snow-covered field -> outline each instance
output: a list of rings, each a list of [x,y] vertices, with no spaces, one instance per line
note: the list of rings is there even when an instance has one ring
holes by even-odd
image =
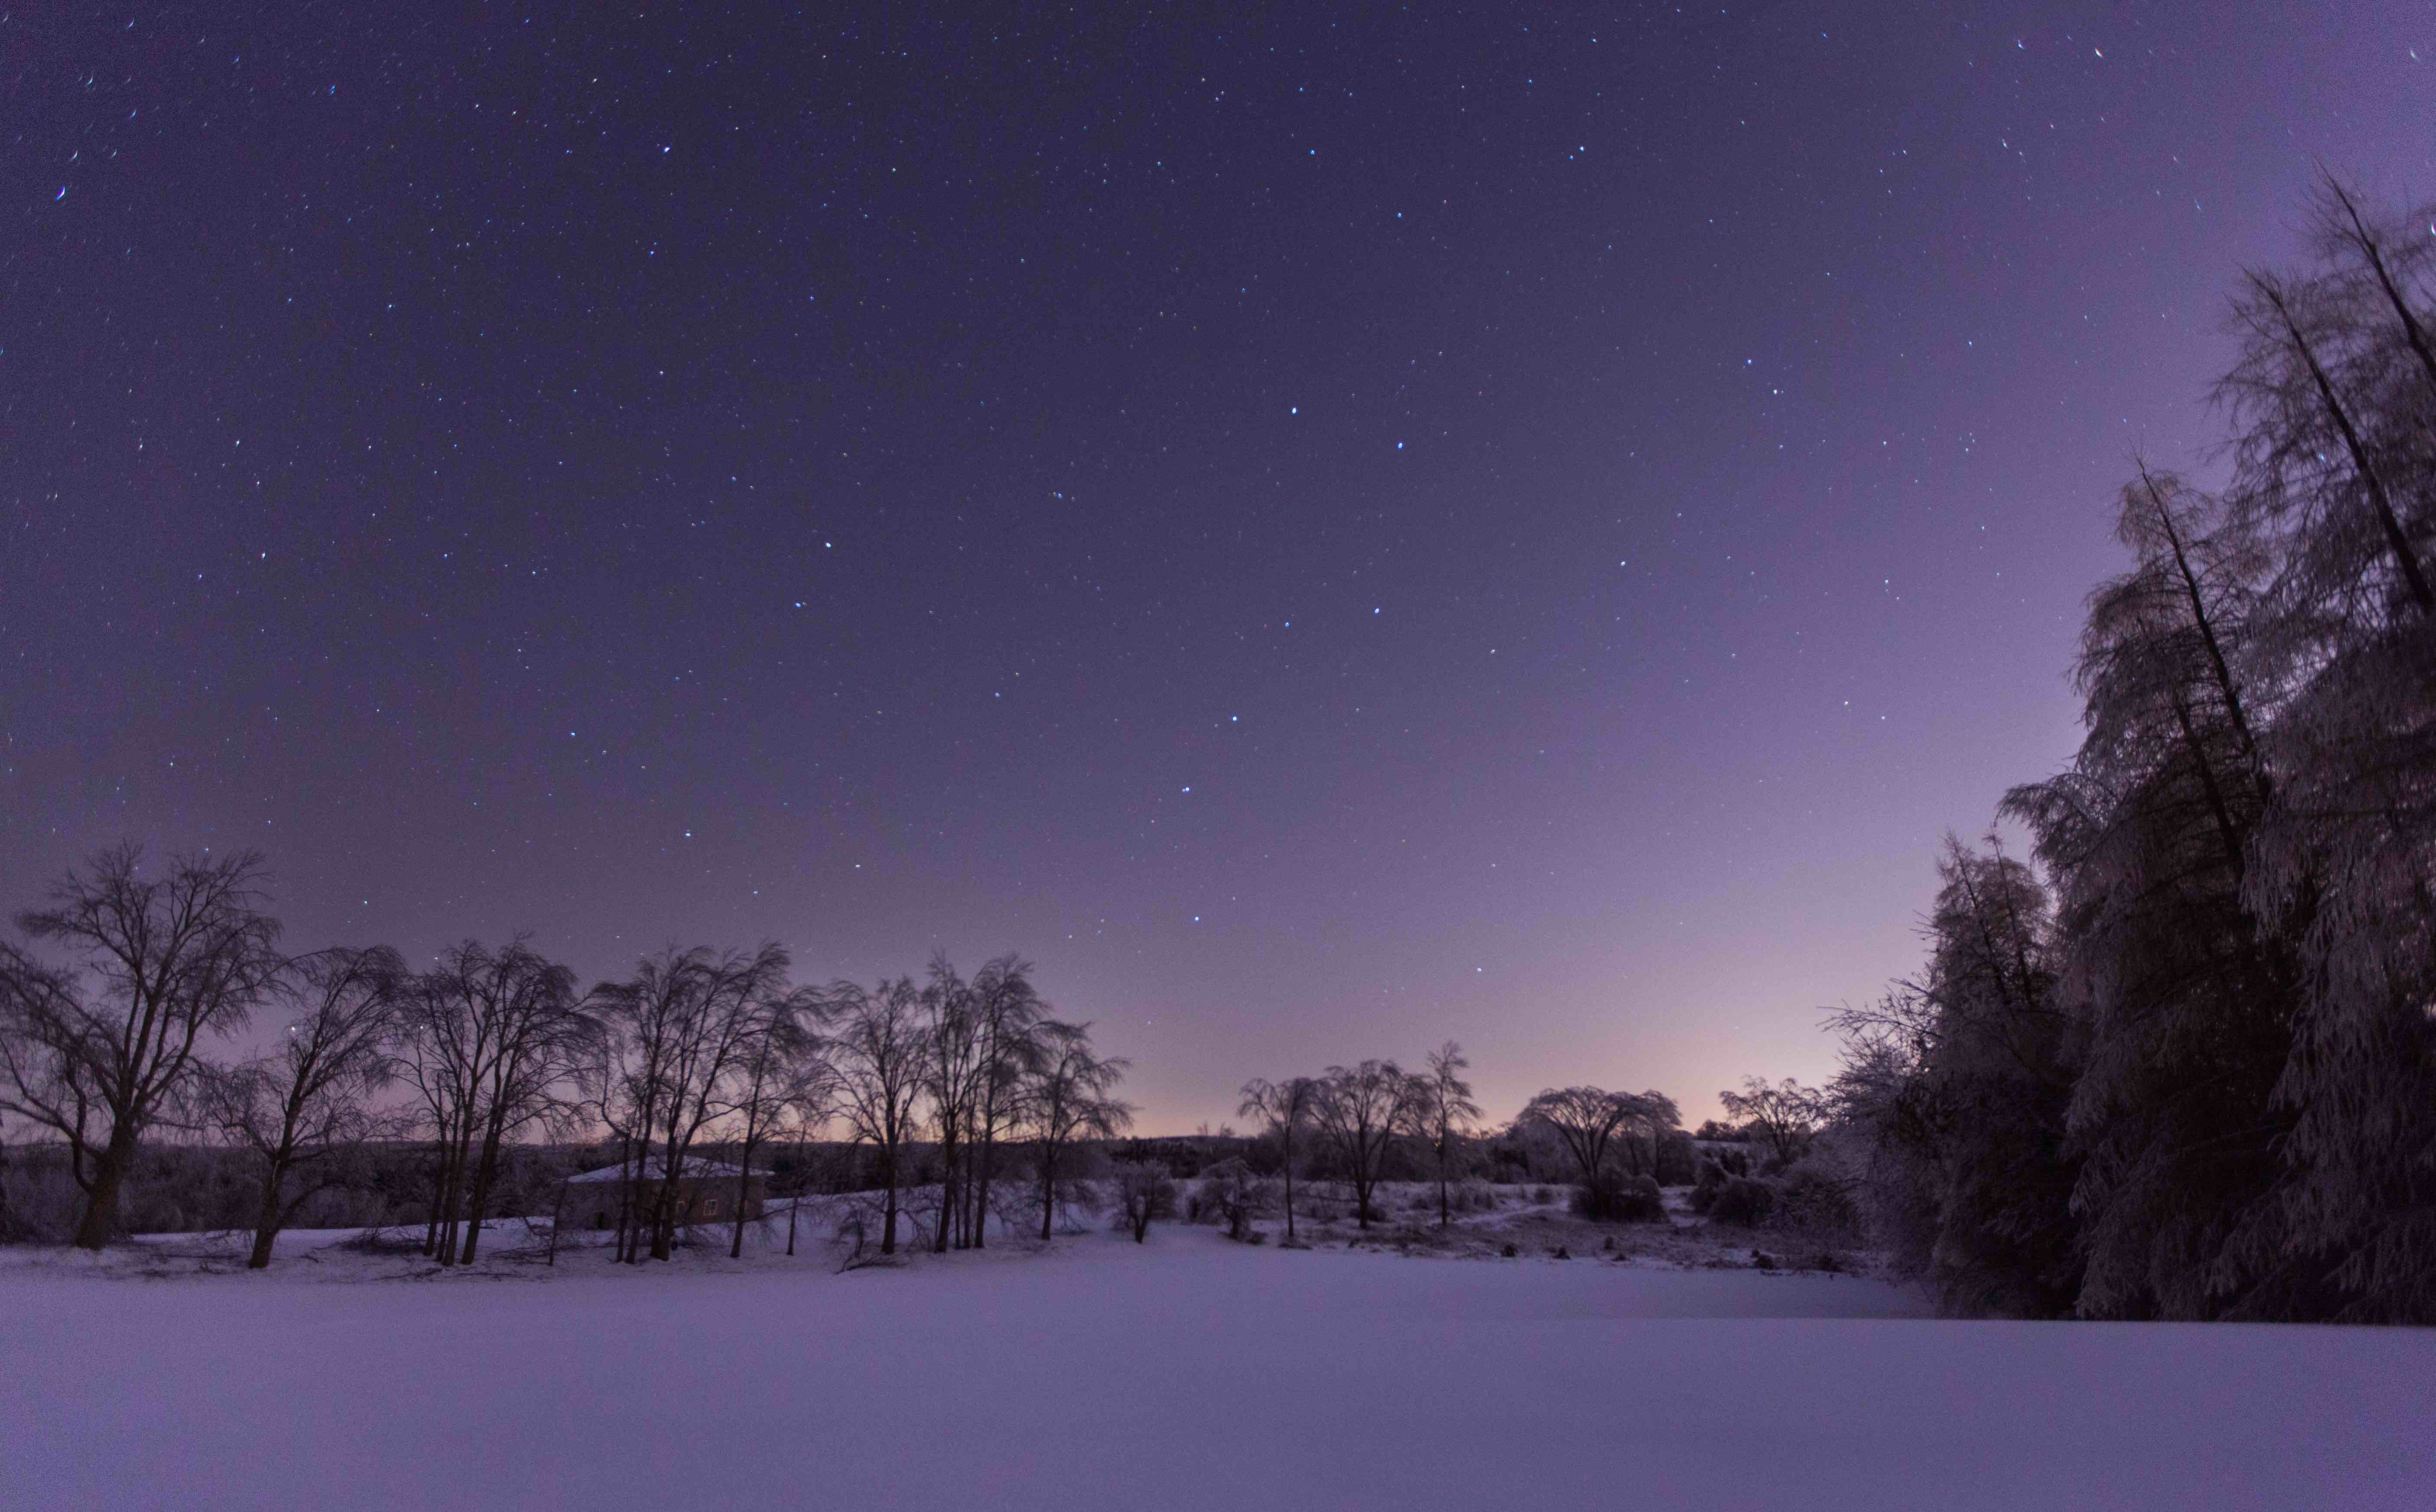
[[[14,1508],[829,1507],[1256,1508],[2426,1508],[2436,1504],[2436,1332],[2284,1328],[1950,1323],[1923,1319],[1914,1297],[1866,1278],[1648,1268],[1592,1260],[1458,1260],[1233,1246],[1204,1228],[1159,1225],[1147,1245],[1090,1233],[1042,1254],[1009,1251],[833,1274],[826,1260],[689,1255],[675,1264],[615,1272],[595,1253],[546,1272],[515,1264],[434,1280],[299,1260],[266,1274],[130,1279],[130,1262],[50,1259],[0,1268],[0,1501]]]

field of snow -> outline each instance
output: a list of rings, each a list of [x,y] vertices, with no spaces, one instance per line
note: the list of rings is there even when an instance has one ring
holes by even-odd
[[[829,1507],[1205,1508],[2424,1508],[2436,1504],[2436,1332],[2284,1328],[1956,1323],[1926,1320],[1910,1295],[1873,1280],[1542,1260],[1470,1261],[1231,1246],[1206,1229],[1160,1225],[1147,1246],[1091,1233],[1042,1254],[1008,1251],[832,1274],[826,1254],[613,1270],[600,1254],[464,1276],[312,1285],[305,1261],[260,1274],[129,1279],[124,1261],[47,1260],[0,1269],[0,1470],[11,1508]]]

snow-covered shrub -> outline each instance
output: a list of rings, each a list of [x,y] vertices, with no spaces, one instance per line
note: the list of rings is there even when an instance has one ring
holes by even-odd
[[[1712,1158],[1704,1158],[1699,1162],[1689,1205],[1694,1213],[1708,1214],[1717,1196],[1731,1177],[1721,1163]]]
[[[1164,1167],[1152,1163],[1119,1163],[1110,1184],[1115,1197],[1115,1227],[1130,1230],[1138,1243],[1144,1241],[1152,1220],[1174,1217],[1176,1209],[1176,1185]]]
[[[1665,1219],[1662,1191],[1655,1178],[1649,1175],[1626,1176],[1611,1171],[1601,1171],[1592,1183],[1575,1189],[1571,1206],[1574,1215],[1596,1222],[1652,1222]]]
[[[1804,1158],[1788,1169],[1779,1184],[1777,1207],[1772,1221],[1778,1226],[1858,1232],[1860,1217],[1851,1182],[1816,1158]]]
[[[1660,1181],[1655,1176],[1642,1175],[1627,1182],[1623,1192],[1624,1221],[1637,1223],[1668,1223]]]
[[[1495,1189],[1483,1179],[1471,1178],[1453,1185],[1448,1192],[1448,1205],[1454,1212],[1494,1211],[1498,1205],[1498,1196]]]
[[[1766,1220],[1776,1206],[1778,1194],[1774,1186],[1765,1181],[1748,1177],[1730,1177],[1716,1192],[1708,1208],[1708,1215],[1713,1222],[1747,1226],[1755,1225]]]
[[[1699,1154],[1690,1136],[1678,1129],[1667,1133],[1658,1145],[1655,1159],[1657,1183],[1662,1187],[1678,1187],[1692,1184],[1696,1178]]]
[[[385,1256],[414,1254],[424,1249],[425,1232],[423,1225],[400,1225],[392,1227],[367,1227],[349,1239],[339,1242],[337,1248],[352,1253]]]
[[[1231,1157],[1208,1168],[1196,1183],[1188,1204],[1187,1218],[1193,1223],[1225,1224],[1229,1238],[1241,1241],[1252,1236],[1251,1219],[1262,1208],[1262,1184],[1257,1180],[1244,1161]]]

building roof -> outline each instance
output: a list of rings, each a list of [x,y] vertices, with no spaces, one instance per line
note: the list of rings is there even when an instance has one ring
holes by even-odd
[[[625,1165],[613,1165],[566,1177],[568,1183],[614,1183],[627,1179],[630,1174],[641,1180],[662,1180],[667,1170],[665,1156],[653,1156],[631,1172]],[[680,1174],[686,1179],[735,1179],[747,1173],[736,1165],[701,1156],[687,1156],[683,1162]],[[766,1176],[770,1172],[755,1169],[750,1175]]]

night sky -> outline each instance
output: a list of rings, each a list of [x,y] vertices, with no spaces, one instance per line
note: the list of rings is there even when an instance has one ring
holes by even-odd
[[[918,970],[935,944],[966,965],[1018,948],[1063,1014],[1095,1020],[1154,1133],[1232,1120],[1239,1083],[1462,1040],[1493,1116],[1552,1083],[1667,1089],[1695,1122],[1747,1070],[1820,1080],[1834,1062],[1819,1013],[1913,967],[1940,831],[1980,829],[2003,788],[2061,763],[2079,734],[2065,675],[2084,591],[2116,565],[2108,509],[2133,450],[2206,475],[2224,290],[2241,264],[2292,258],[2303,191],[2322,161],[2393,202],[2436,192],[2436,9],[2392,3],[1870,4],[1683,7],[838,8],[716,20],[675,6],[19,6],[0,15],[0,903],[22,908],[58,870],[113,839],[269,852],[289,947],[531,935],[589,982],[666,943],[789,943],[803,981]]]

